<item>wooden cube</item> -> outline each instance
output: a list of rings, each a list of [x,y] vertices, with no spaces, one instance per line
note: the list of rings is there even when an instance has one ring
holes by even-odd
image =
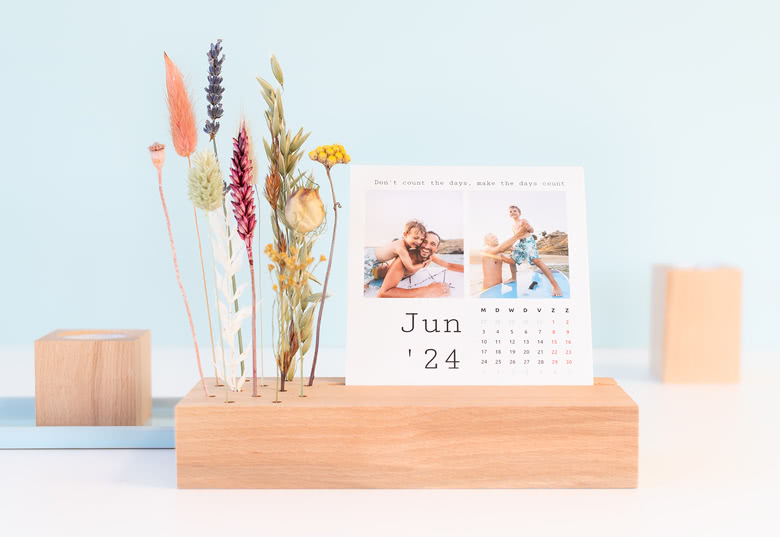
[[[664,382],[681,383],[739,383],[740,369],[741,298],[742,272],[737,268],[678,268],[667,266],[656,266],[653,270],[653,318],[651,340],[651,361],[654,374]]]
[[[142,425],[150,418],[152,405],[151,390],[151,336],[149,330],[57,330],[35,341],[35,400],[37,425],[60,426],[115,426]]]
[[[299,397],[298,380],[291,382],[277,404],[274,382],[257,390],[261,397],[252,397],[251,385],[225,399],[224,388],[217,388],[213,379],[206,380],[213,397],[206,397],[199,381],[175,408],[175,424],[178,488],[588,488],[632,488],[637,486],[638,454],[638,405],[611,379],[596,379],[592,386],[345,386],[343,379],[319,379]]]

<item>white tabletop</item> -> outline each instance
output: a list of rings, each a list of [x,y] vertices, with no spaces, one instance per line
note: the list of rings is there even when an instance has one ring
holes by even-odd
[[[743,535],[776,530],[780,519],[780,398],[777,387],[780,380],[779,353],[747,353],[743,359],[743,382],[739,385],[664,385],[649,378],[645,351],[597,350],[596,376],[614,376],[640,407],[639,489],[632,490],[353,490],[339,491],[205,490],[177,490],[174,450],[70,450],[0,451],[0,526],[2,535],[222,535],[230,537],[249,528],[249,535],[447,535],[634,535]],[[174,372],[175,358],[157,373],[161,383],[169,367]],[[26,350],[17,349],[3,353],[2,365],[12,353],[25,354]],[[7,375],[0,383],[0,389],[9,387]],[[158,389],[154,395],[171,395]],[[194,378],[180,383],[187,387]]]

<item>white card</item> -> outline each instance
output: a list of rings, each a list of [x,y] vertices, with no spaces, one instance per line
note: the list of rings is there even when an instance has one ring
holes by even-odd
[[[571,167],[447,167],[351,166],[348,290],[347,383],[353,385],[592,385],[593,374],[590,301],[583,169]]]

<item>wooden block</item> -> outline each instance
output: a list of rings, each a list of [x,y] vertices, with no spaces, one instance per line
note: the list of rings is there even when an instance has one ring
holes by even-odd
[[[232,403],[225,403],[224,389],[216,389],[213,378],[206,381],[217,397],[206,398],[198,383],[175,409],[178,488],[633,488],[637,485],[638,443],[638,405],[611,379],[597,379],[595,386],[530,387],[510,386],[400,386],[345,386],[343,379],[319,379],[312,388],[305,388],[306,398],[299,397],[297,379],[275,405],[274,386],[260,388],[261,397],[253,399],[249,383],[241,393],[231,393]]]
[[[664,382],[681,383],[739,383],[740,369],[741,296],[742,272],[737,268],[677,268],[665,266],[655,266],[653,273],[653,322],[651,340],[651,361],[654,374]]]
[[[149,330],[57,330],[35,341],[35,355],[36,425],[115,426],[143,425],[151,415],[151,336]]]

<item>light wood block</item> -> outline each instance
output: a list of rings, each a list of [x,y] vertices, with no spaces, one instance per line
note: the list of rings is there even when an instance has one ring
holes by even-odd
[[[149,330],[57,330],[35,341],[35,398],[36,424],[40,426],[116,426],[143,425],[151,415],[152,404],[151,391],[151,336]]]
[[[297,381],[288,384],[290,390],[280,395],[281,403],[274,403],[274,386],[260,388],[260,398],[252,398],[250,384],[226,404],[223,389],[216,389],[213,378],[206,381],[217,397],[206,398],[198,383],[175,409],[178,488],[632,488],[637,486],[638,442],[638,406],[612,379],[596,379],[595,386],[532,387],[505,386],[429,387],[344,386],[344,379],[320,379],[299,398]]]
[[[678,383],[739,383],[740,371],[740,352],[742,271],[737,268],[677,268],[666,266],[655,266],[653,273],[653,322],[651,338],[651,359],[654,375],[665,382]]]

